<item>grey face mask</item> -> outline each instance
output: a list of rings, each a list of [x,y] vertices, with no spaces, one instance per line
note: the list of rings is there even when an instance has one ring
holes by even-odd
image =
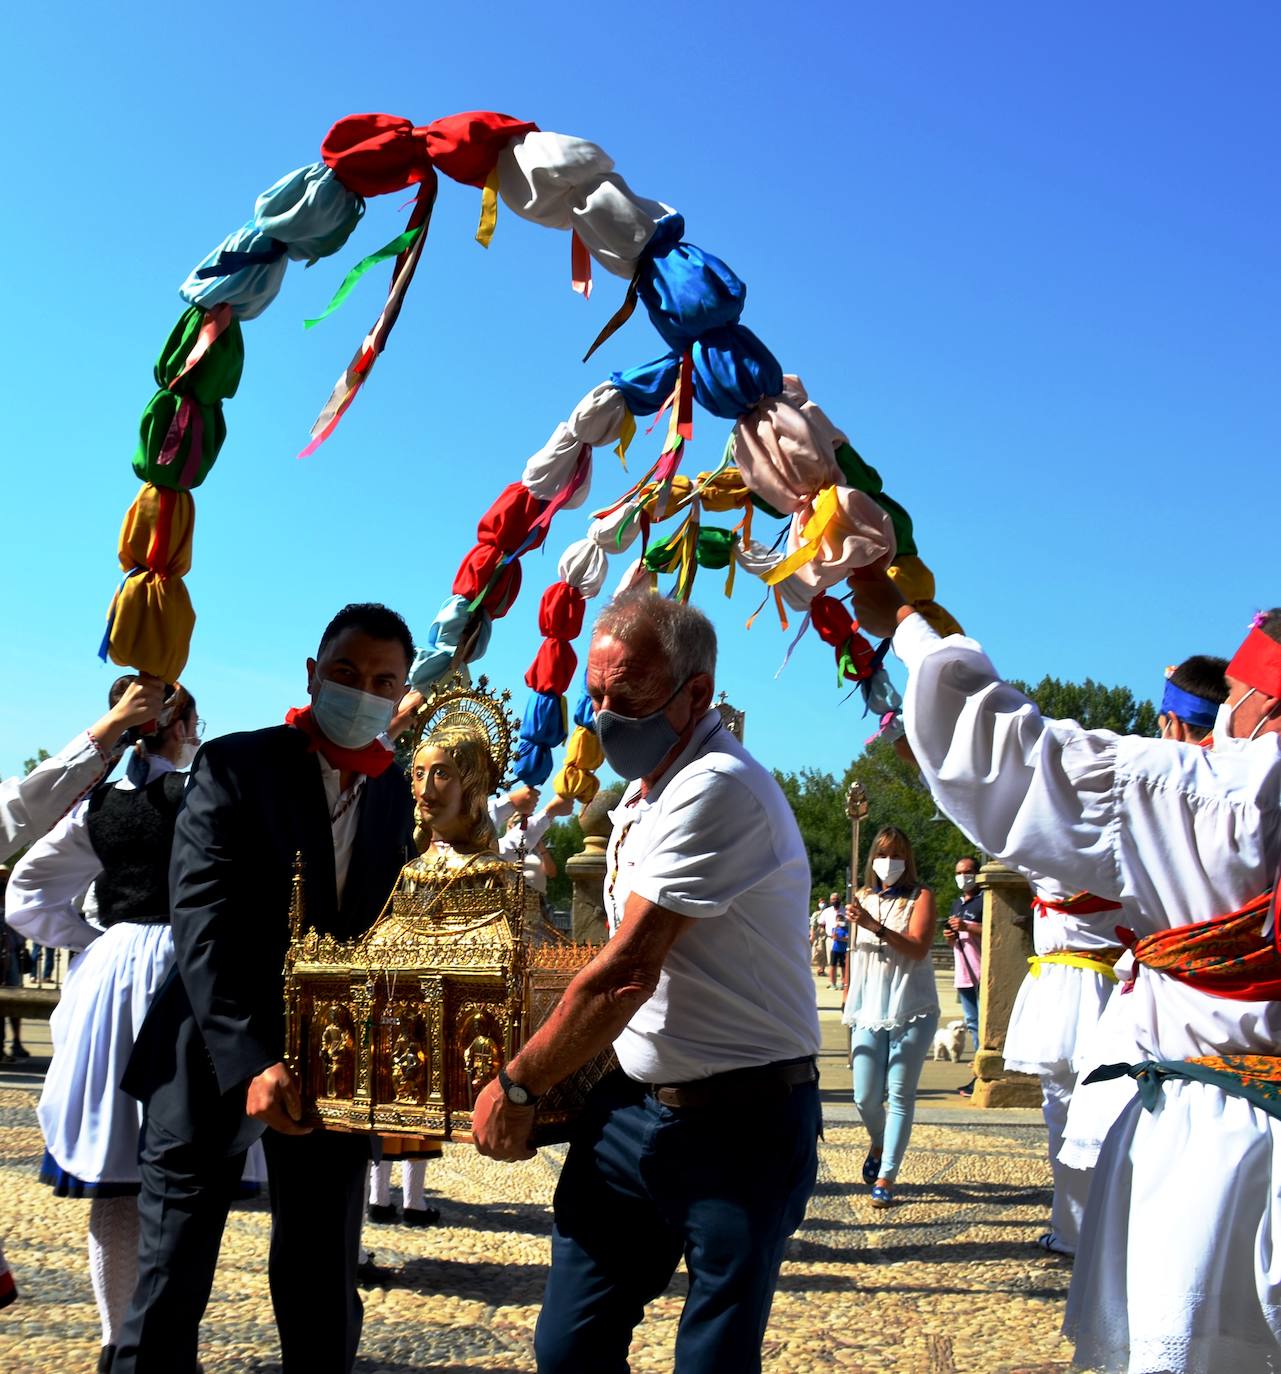
[[[679,734],[666,718],[665,710],[690,681],[687,677],[656,711],[642,717],[628,717],[609,710],[596,712],[596,727],[601,746],[610,767],[622,778],[629,781],[645,777],[652,773],[679,739]]]

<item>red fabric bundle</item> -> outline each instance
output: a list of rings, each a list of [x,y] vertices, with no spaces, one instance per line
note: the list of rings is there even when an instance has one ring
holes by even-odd
[[[540,603],[538,618],[539,630],[544,636],[569,641],[576,639],[582,629],[586,606],[585,599],[581,591],[564,582],[559,582],[548,587],[544,593]]]
[[[577,656],[572,646],[564,640],[550,637],[545,639],[533,663],[525,676],[526,684],[534,691],[559,696],[565,693],[573,680],[577,666]]]
[[[825,643],[840,649],[854,632],[856,623],[845,605],[836,599],[821,593],[811,603],[810,612],[815,630]]]
[[[875,651],[868,640],[858,633],[851,633],[839,654],[840,658],[848,657],[855,667],[856,677],[860,680],[871,674]]]
[[[517,560],[499,570],[505,555],[501,549],[491,544],[482,543],[473,547],[461,563],[452,587],[453,594],[473,601],[489,588],[482,603],[484,610],[493,618],[501,618],[509,611],[518,594],[521,582],[521,568]]]
[[[370,196],[401,191],[424,180],[430,171],[431,159],[421,130],[416,130],[409,120],[385,114],[368,113],[347,116],[333,125],[321,145],[321,156],[345,187],[356,195]]]
[[[529,535],[532,527],[546,505],[531,493],[520,481],[508,485],[477,524],[478,542],[495,546],[507,554],[514,553]],[[546,538],[547,526],[542,526],[537,532],[537,536],[531,548],[538,548]]]
[[[463,184],[482,187],[495,166],[500,153],[513,139],[536,130],[538,125],[496,112],[474,111],[449,116],[435,121],[419,131],[429,158],[440,171]]]

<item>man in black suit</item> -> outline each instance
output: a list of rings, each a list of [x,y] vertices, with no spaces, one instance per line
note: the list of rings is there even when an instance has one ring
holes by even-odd
[[[159,991],[139,1036],[122,1085],[146,1104],[141,1163],[139,1280],[111,1367],[112,1374],[194,1374],[199,1324],[209,1298],[223,1229],[250,1144],[261,1135],[267,1160],[272,1218],[269,1278],[286,1374],[348,1374],[355,1360],[363,1315],[355,1279],[369,1138],[301,1127],[299,1088],[284,1065],[282,975],[295,854],[304,856],[308,918],[318,929],[344,939],[361,934],[376,920],[410,851],[413,812],[408,781],[392,760],[389,733],[414,650],[405,621],[383,606],[363,604],[346,606],[325,629],[315,659],[307,660],[309,707],[288,712],[286,724],[212,740],[196,758],[176,829],[170,877],[176,968]]]

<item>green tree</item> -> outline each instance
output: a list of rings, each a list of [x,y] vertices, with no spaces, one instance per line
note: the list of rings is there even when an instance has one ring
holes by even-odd
[[[567,859],[582,851],[584,843],[582,831],[576,815],[565,820],[553,822],[546,833],[543,841],[556,865],[557,872],[555,877],[548,880],[547,899],[549,906],[563,908],[570,906],[572,899],[572,883],[566,871]]]
[[[975,852],[975,848],[938,809],[914,766],[901,758],[890,743],[879,739],[851,764],[844,777],[842,797],[852,782],[858,780],[867,792],[869,811],[860,828],[860,853],[855,885],[860,885],[873,838],[886,825],[902,829],[912,843],[919,880],[933,891],[941,912],[946,912],[955,893],[954,874],[956,859]]]
[[[1046,676],[1034,685],[1014,679],[1011,685],[1032,699],[1046,718],[1074,720],[1087,729],[1106,729],[1117,733],[1150,736],[1156,735],[1158,710],[1151,700],[1137,700],[1130,689],[1120,686],[1108,687],[1088,677],[1079,683]]]
[[[47,750],[42,747],[38,749],[35,757],[26,759],[23,765],[24,771],[24,775],[28,775],[43,762],[49,759],[51,756]]]
[[[804,769],[797,773],[774,773],[795,815],[809,856],[812,888],[812,902],[815,906],[833,890],[844,892],[850,853],[850,826],[844,810],[844,793],[832,774],[813,769]]]

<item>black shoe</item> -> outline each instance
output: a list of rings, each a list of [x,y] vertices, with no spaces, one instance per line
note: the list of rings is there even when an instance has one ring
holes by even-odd
[[[367,1288],[380,1287],[385,1285],[391,1276],[391,1271],[376,1264],[372,1257],[368,1260],[358,1264],[356,1271],[357,1282],[360,1287]]]
[[[19,1042],[15,1041],[11,1047],[9,1052],[10,1056],[13,1061],[26,1060],[31,1057],[30,1052]]]
[[[370,1203],[367,1208],[367,1217],[370,1222],[377,1224],[391,1224],[397,1221],[397,1211],[394,1205],[379,1205]]]
[[[402,1211],[401,1220],[405,1226],[414,1227],[424,1227],[437,1224],[440,1219],[440,1213],[438,1209],[430,1207],[420,1209],[406,1208]]]
[[[97,1370],[97,1374],[110,1374],[113,1364],[116,1351],[116,1345],[106,1345],[101,1348]]]
[[[971,1079],[969,1083],[957,1089],[957,1095],[967,1098],[972,1097],[977,1079]]]

